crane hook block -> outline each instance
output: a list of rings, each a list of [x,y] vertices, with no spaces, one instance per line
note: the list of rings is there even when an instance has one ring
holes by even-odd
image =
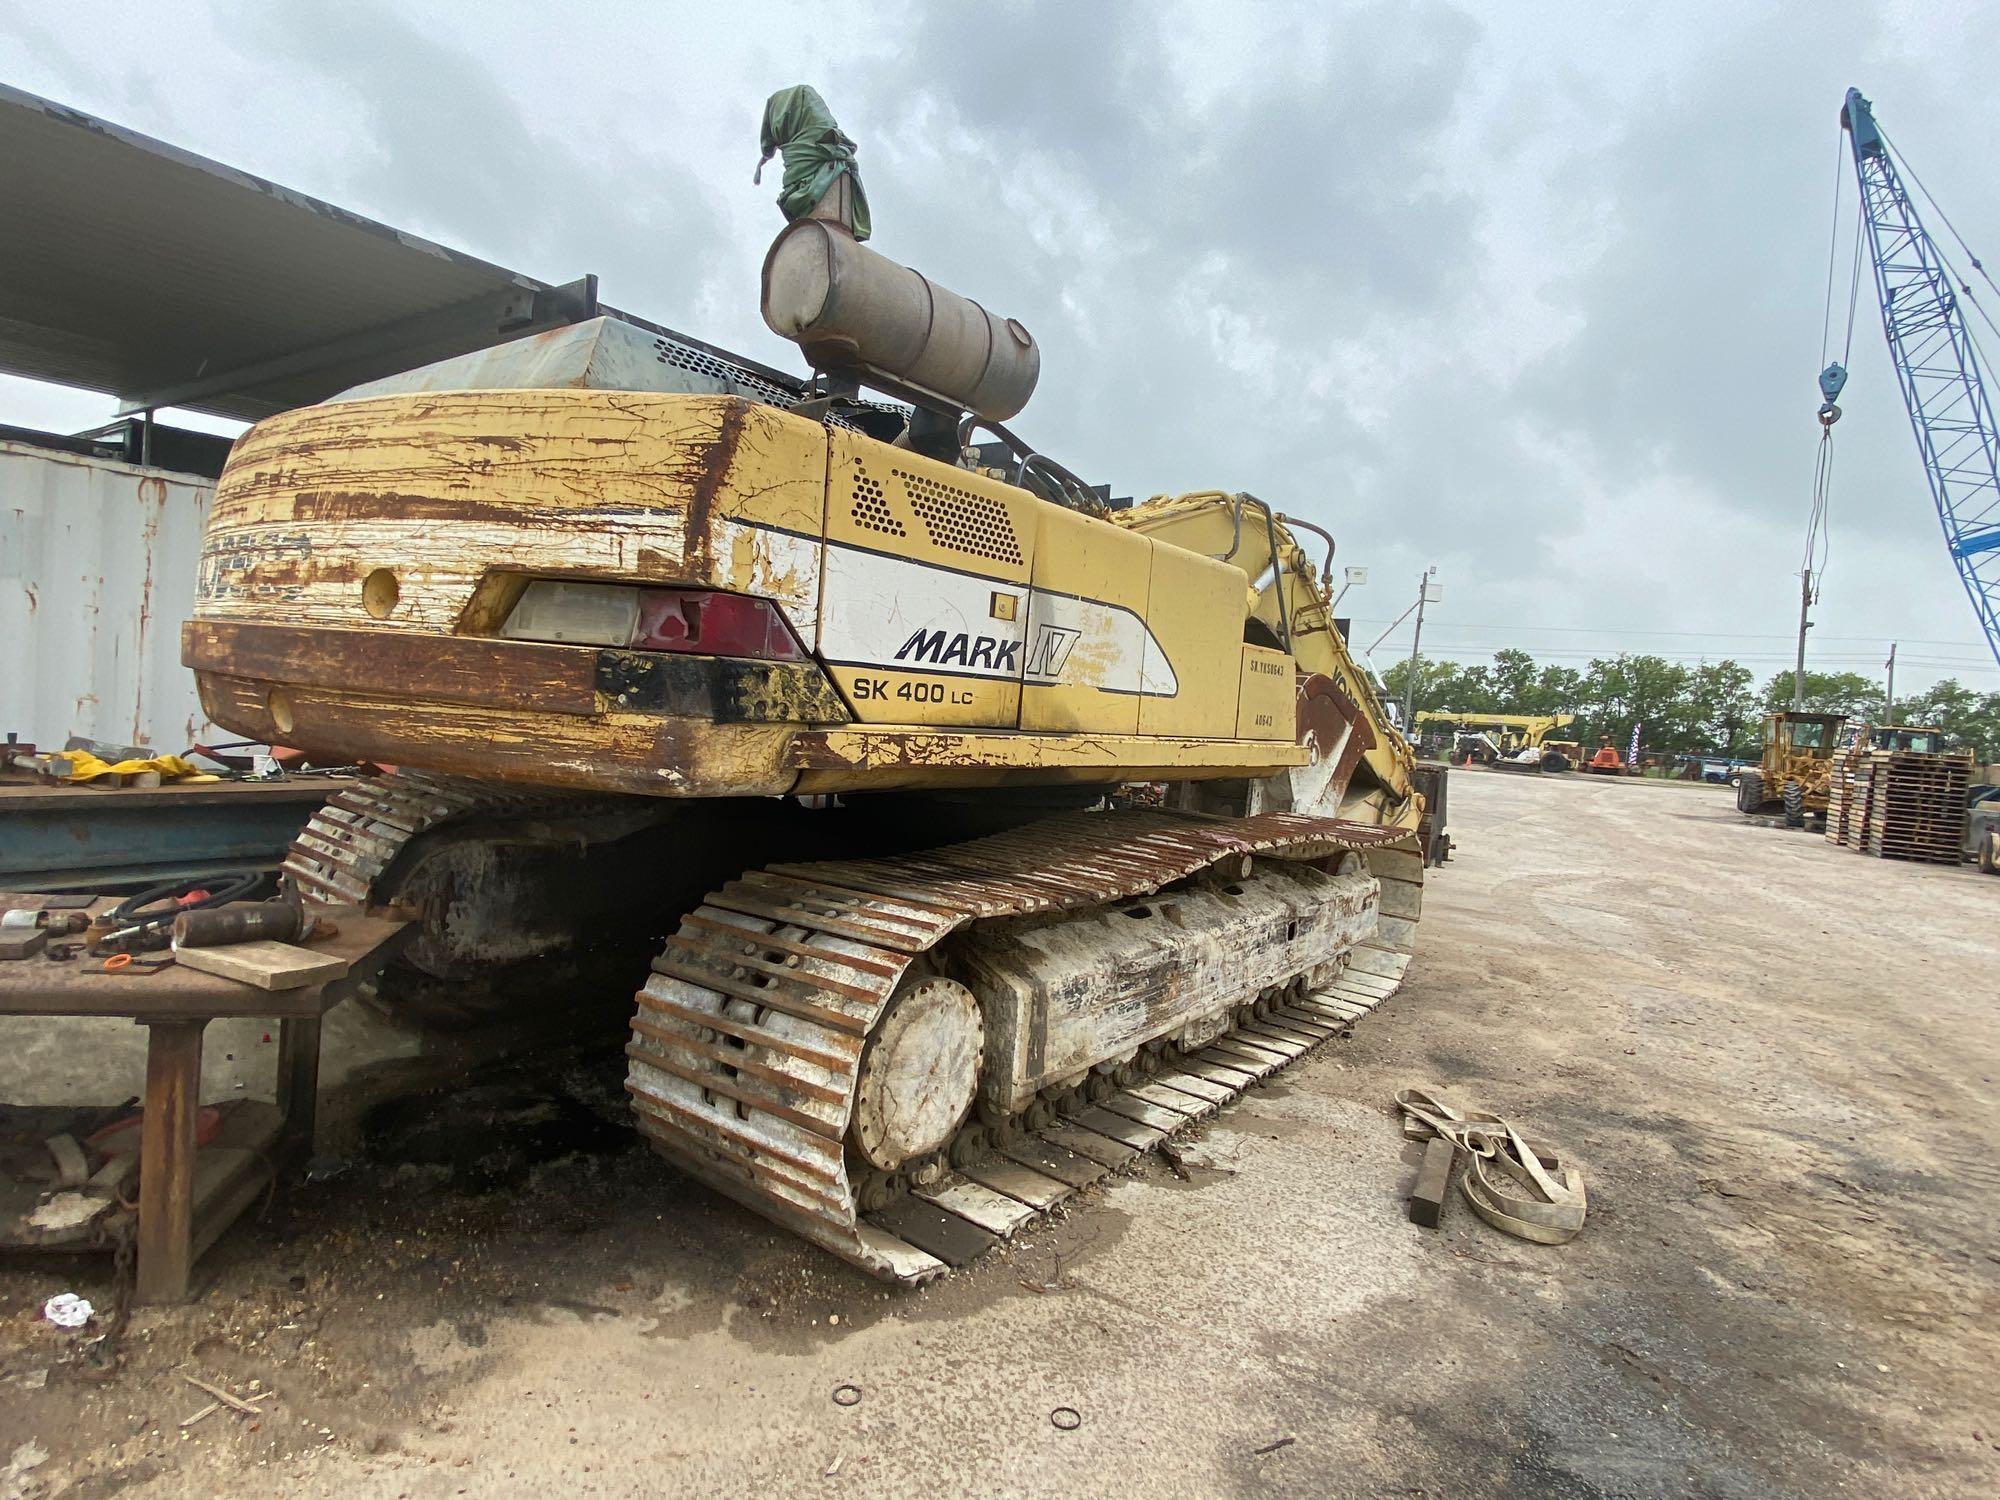
[[[1838,399],[1849,373],[1839,362],[1832,362],[1819,375],[1819,384],[1825,404],[1830,406]]]

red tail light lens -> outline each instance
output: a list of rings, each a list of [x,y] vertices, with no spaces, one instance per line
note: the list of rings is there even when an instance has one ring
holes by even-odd
[[[499,632],[504,638],[779,661],[801,661],[807,654],[771,600],[705,590],[642,587],[535,579],[528,584]]]
[[[684,652],[726,657],[789,661],[803,659],[805,653],[772,603],[764,599],[708,591],[647,589],[640,592],[637,622],[629,644],[633,649]]]

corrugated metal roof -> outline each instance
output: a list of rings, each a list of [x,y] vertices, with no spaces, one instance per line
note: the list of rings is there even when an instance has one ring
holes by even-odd
[[[131,404],[173,404],[248,420],[318,399],[350,385],[596,313],[593,279],[556,288],[47,100],[0,85],[0,371],[114,393]]]

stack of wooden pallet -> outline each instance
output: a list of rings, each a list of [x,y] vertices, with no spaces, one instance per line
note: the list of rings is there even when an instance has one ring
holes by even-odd
[[[1891,858],[1954,864],[1960,862],[1971,766],[1970,756],[1877,750],[1855,752],[1844,775],[1837,774],[1833,794],[1836,809],[1845,798],[1848,806],[1829,813],[1829,836],[1833,838],[1836,815],[1847,832],[1835,841],[1861,852]]]
[[[1831,775],[1825,837],[1836,846],[1858,848],[1863,824],[1861,813],[1863,799],[1861,766],[1869,753],[1863,748],[1851,745],[1835,761]]]

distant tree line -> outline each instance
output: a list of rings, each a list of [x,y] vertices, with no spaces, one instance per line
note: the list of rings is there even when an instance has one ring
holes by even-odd
[[[1646,753],[1755,757],[1761,748],[1764,713],[1792,706],[1792,672],[1775,673],[1759,692],[1751,670],[1730,659],[1690,666],[1647,654],[1594,659],[1583,670],[1536,662],[1527,651],[1498,651],[1488,666],[1419,659],[1415,709],[1467,713],[1576,714],[1577,724],[1557,738],[1572,738],[1591,748],[1606,735],[1623,751],[1637,722]],[[2000,692],[1980,694],[1947,677],[1916,696],[1898,695],[1892,722],[1940,727],[1956,746],[1973,749],[1981,762],[2000,760]],[[1883,723],[1884,684],[1856,672],[1806,674],[1807,709]],[[1382,674],[1389,696],[1401,704],[1411,664],[1403,659]]]

